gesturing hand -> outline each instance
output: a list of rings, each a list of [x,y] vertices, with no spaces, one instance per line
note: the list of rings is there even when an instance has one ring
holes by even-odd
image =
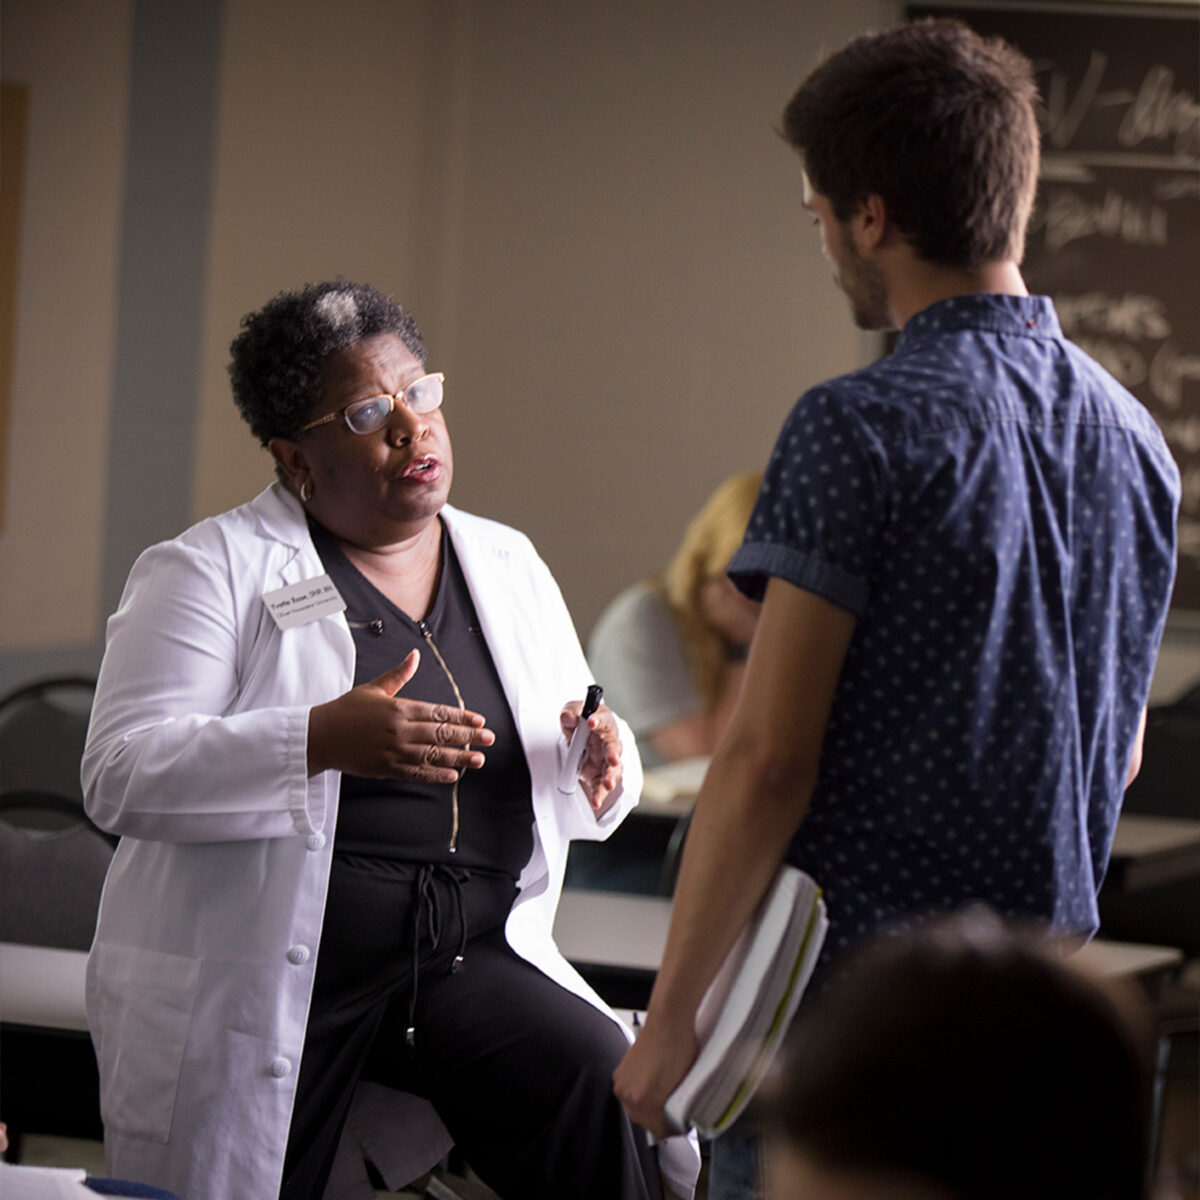
[[[460,708],[400,698],[398,694],[418,670],[420,653],[414,649],[399,666],[310,711],[308,738],[309,775],[333,768],[361,777],[405,779],[426,782],[453,783],[463,769],[482,767],[485,756],[473,746],[491,746],[496,738],[482,715]]]

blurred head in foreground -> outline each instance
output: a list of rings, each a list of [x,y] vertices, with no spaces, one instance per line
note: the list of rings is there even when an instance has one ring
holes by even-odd
[[[951,919],[914,934],[880,939],[822,994],[799,1022],[784,1064],[762,1101],[772,1136],[769,1195],[775,1200],[1107,1200],[1144,1200],[1148,1151],[1150,1078],[1148,1023],[1134,996],[1115,990],[1062,960],[1052,943],[1012,934],[987,914]]]

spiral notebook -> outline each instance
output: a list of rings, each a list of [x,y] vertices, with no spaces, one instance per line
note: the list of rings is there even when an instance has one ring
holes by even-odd
[[[749,1102],[776,1054],[810,978],[829,925],[820,888],[809,875],[785,863],[750,922],[731,949],[704,998],[697,1015],[696,1030],[701,1048],[695,1063],[667,1101],[666,1116],[679,1129],[695,1128],[702,1136],[713,1137],[729,1127]]]

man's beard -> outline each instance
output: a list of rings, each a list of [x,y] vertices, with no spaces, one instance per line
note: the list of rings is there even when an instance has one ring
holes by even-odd
[[[857,251],[848,229],[844,229],[842,238],[843,258],[837,276],[838,285],[848,298],[855,325],[860,329],[872,331],[893,329],[894,325],[890,312],[885,281],[878,268],[868,263]]]

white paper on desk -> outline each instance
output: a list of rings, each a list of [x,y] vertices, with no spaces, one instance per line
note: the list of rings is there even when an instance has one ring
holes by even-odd
[[[78,1200],[82,1197],[95,1197],[97,1193],[90,1191],[83,1183],[87,1173],[82,1169],[57,1168],[0,1163],[0,1193],[4,1200]]]
[[[695,1127],[703,1136],[712,1137],[728,1128],[749,1102],[775,1055],[808,982],[829,925],[820,889],[810,875],[784,864],[752,920],[735,943],[707,992],[697,1015],[696,1031],[701,1047],[697,1060],[665,1104],[667,1118],[680,1129]]]
[[[701,756],[676,761],[646,769],[643,777],[642,799],[650,804],[666,804],[681,797],[693,797],[698,793],[705,776],[710,760],[708,756]]]

